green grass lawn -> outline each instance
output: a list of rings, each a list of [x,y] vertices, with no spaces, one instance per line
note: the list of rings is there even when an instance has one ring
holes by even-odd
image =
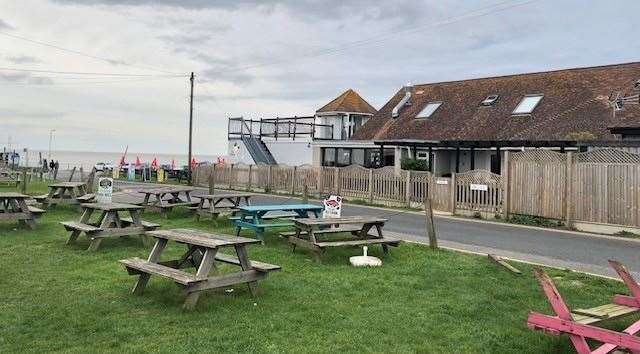
[[[183,313],[181,306],[184,299],[177,287],[167,279],[152,277],[144,295],[137,298],[130,293],[135,281],[116,261],[135,256],[145,258],[149,251],[137,238],[104,240],[98,252],[91,254],[86,251],[89,242],[83,236],[75,246],[65,246],[67,234],[58,221],[78,219],[77,209],[59,207],[43,215],[35,232],[7,222],[0,222],[0,353],[53,351],[76,352],[256,352],[394,352],[453,353],[484,352],[543,353],[572,351],[568,338],[548,336],[526,329],[526,317],[529,310],[551,312],[527,264],[515,264],[525,273],[518,278],[482,257],[442,250],[432,251],[423,246],[405,243],[391,251],[381,268],[370,269],[354,268],[348,265],[348,257],[361,252],[356,249],[329,250],[319,265],[303,249],[292,254],[287,243],[270,232],[265,246],[251,246],[248,253],[252,259],[280,265],[284,268],[258,283],[259,295],[254,301],[245,286],[237,286],[232,293],[222,290],[203,293],[194,311]],[[548,270],[571,307],[589,307],[608,302],[613,294],[626,291],[621,283],[558,270]],[[144,219],[162,224],[164,228],[186,227],[231,234],[232,228],[225,220],[196,222],[183,211],[174,211],[168,221],[153,213],[144,213]],[[178,256],[184,247],[171,242],[164,256]],[[29,193],[43,193],[45,188],[43,184],[30,186]],[[631,318],[608,326],[621,331]],[[380,250],[374,246],[370,253],[382,257]]]

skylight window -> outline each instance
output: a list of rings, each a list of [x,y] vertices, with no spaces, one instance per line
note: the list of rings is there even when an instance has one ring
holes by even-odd
[[[533,112],[533,111],[542,99],[544,95],[540,94],[533,95],[526,95],[518,105],[512,114],[529,114]]]
[[[429,118],[442,104],[442,102],[429,102],[416,117],[417,118]]]
[[[482,106],[491,106],[495,104],[499,97],[498,95],[490,95],[486,97],[481,103]]]

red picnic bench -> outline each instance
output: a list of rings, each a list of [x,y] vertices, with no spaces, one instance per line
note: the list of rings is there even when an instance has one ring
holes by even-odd
[[[552,281],[542,269],[536,268],[535,275],[556,316],[530,312],[527,321],[527,326],[533,330],[541,330],[548,334],[555,335],[568,334],[573,345],[579,354],[592,353],[608,353],[619,347],[628,349],[634,352],[640,352],[640,338],[634,335],[640,331],[640,320],[635,322],[623,331],[619,332],[596,326],[594,325],[600,322],[622,317],[640,311],[640,286],[622,264],[613,260],[609,260],[610,264],[618,274],[629,290],[632,296],[622,295],[615,295],[611,303],[588,309],[577,309],[571,312]],[[604,343],[592,351],[586,340],[590,339]]]

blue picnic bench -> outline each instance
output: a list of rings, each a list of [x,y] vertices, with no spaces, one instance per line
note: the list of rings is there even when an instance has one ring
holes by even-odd
[[[324,208],[322,206],[310,204],[284,204],[280,205],[260,205],[244,206],[238,207],[236,216],[231,219],[236,226],[236,235],[238,236],[243,227],[255,230],[257,237],[264,243],[264,232],[265,228],[274,227],[293,227],[294,223],[288,219],[293,218],[308,218],[311,212],[317,219]],[[274,212],[286,212],[291,213],[284,215],[273,215]],[[278,220],[275,222],[268,222],[268,220]]]

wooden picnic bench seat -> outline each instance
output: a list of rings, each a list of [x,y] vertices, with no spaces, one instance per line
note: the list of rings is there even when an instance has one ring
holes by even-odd
[[[263,272],[267,272],[279,270],[282,268],[279,266],[270,264],[251,260],[251,267],[257,271]],[[239,260],[236,256],[226,254],[216,253],[215,259],[222,262],[235,265],[240,266],[241,264]]]
[[[314,231],[314,234],[318,235],[319,234],[324,234],[341,233],[345,232],[353,233],[361,230],[361,227],[353,226],[344,226],[336,228],[329,228],[317,230]],[[296,236],[296,231],[286,231],[278,233],[282,237],[287,238],[291,236]],[[301,231],[299,235],[308,235],[308,231]]]
[[[154,223],[142,220],[141,219],[141,223],[145,230],[154,230],[160,227],[162,225]],[[131,217],[124,217],[126,218],[121,218],[121,221],[129,225],[134,223]]]
[[[125,266],[129,274],[132,275],[144,273],[155,275],[170,279],[178,283],[186,286],[195,283],[206,280],[206,276],[199,280],[194,274],[156,263],[150,262],[136,257],[118,261]]]
[[[81,202],[89,202],[95,199],[95,194],[91,193],[90,193],[83,195],[76,198],[76,200],[80,201]]]
[[[67,221],[63,222],[60,222],[65,228],[68,231],[79,231],[87,233],[102,231],[102,229],[98,227],[91,225],[79,222],[73,221]]]
[[[283,213],[281,214],[273,214],[265,215],[261,217],[261,220],[266,220],[281,219],[285,220],[289,219],[293,219],[298,215],[294,213]],[[242,218],[239,216],[232,216],[227,218],[229,219],[227,220],[239,220]],[[251,218],[245,218],[248,220]]]
[[[37,217],[45,213],[46,213],[46,211],[42,209],[32,206],[28,206],[29,211],[35,215]]]
[[[393,239],[386,237],[382,238],[377,238],[352,240],[338,241],[320,242],[316,242],[315,245],[320,248],[331,247],[357,246],[366,245],[379,244],[383,244],[395,247],[399,245],[400,241],[396,239]]]
[[[34,199],[38,202],[42,202],[46,200],[48,198],[48,194],[45,194],[41,195],[33,196],[33,200]]]

